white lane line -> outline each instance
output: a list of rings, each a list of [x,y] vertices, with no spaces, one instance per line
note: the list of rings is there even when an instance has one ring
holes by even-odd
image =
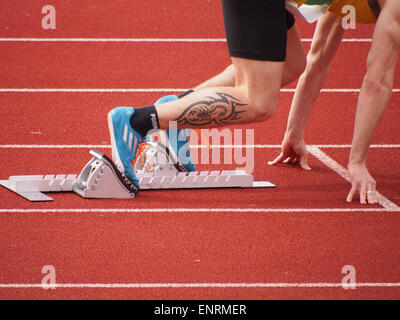
[[[111,145],[17,145],[9,144],[11,145],[6,144],[8,145],[0,145],[0,148],[7,149],[96,149],[96,148],[100,149],[111,148]]]
[[[112,289],[125,288],[202,288],[342,288],[346,286],[346,284],[340,283],[327,283],[322,282],[318,283],[57,283],[49,285],[48,284],[28,283],[12,283],[8,284],[6,283],[0,284],[0,288],[6,289],[25,288],[29,289],[32,288],[45,288],[49,287],[60,288],[99,288],[104,289],[108,288]],[[386,282],[380,283],[367,282],[363,283],[355,283],[355,287],[374,288],[380,287],[381,288],[400,287],[400,282]]]
[[[159,43],[168,42],[172,43],[179,42],[192,42],[196,43],[219,42],[226,42],[226,38],[43,38],[12,37],[8,38],[0,38],[0,42],[96,42],[137,42],[141,43],[146,42],[161,42]],[[360,42],[358,41],[351,41],[354,42]],[[308,39],[303,39],[306,41]]]
[[[6,208],[0,209],[0,213],[125,213],[203,213],[270,213],[274,214],[279,213],[370,213],[393,212],[400,212],[400,207],[386,208],[369,208],[364,208],[275,208],[277,209],[271,208],[91,208],[93,209],[85,208],[69,208],[51,209],[47,208],[27,209]]]
[[[96,42],[140,42],[172,42],[170,43],[179,42],[186,42],[203,43],[212,42],[210,43],[219,42],[226,42],[226,38],[47,38],[25,37],[8,37],[6,38],[0,38],[0,42]],[[346,38],[341,41],[349,43],[368,42],[372,42],[372,38]],[[312,38],[304,38],[300,40],[303,42],[312,42]]]
[[[72,145],[42,144],[44,145],[34,144],[2,144],[0,148],[7,149],[93,149],[91,148],[107,149],[111,148],[111,145],[94,144],[92,145],[80,144]],[[191,145],[190,148],[198,149],[199,148],[229,148],[268,149],[272,149],[281,148],[281,145],[273,144],[259,144],[255,145],[213,145],[209,146],[199,145]],[[321,148],[344,149],[351,148],[351,144],[318,144],[316,145],[308,145],[311,147]],[[400,148],[400,144],[374,144],[369,147],[375,149],[393,149]]]
[[[166,92],[183,92],[189,90],[188,88],[0,88],[0,93],[133,93]],[[359,93],[361,89],[357,88],[327,88],[322,90],[319,92],[326,93]],[[296,89],[294,88],[284,88],[280,90],[283,93],[294,93]],[[400,88],[395,88],[391,91],[394,93],[400,93]]]
[[[308,151],[314,156],[327,166],[334,171],[339,175],[346,180],[350,182],[348,171],[324,152],[318,148],[313,146],[308,146]],[[377,193],[378,203],[385,208],[389,210],[399,211],[400,207],[378,192]]]

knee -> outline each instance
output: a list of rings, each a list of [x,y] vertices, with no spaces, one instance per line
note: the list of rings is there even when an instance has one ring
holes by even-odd
[[[237,59],[234,62],[236,73],[236,87],[241,89],[247,98],[248,106],[248,113],[247,114],[252,122],[263,121],[271,117],[275,114],[277,107],[280,92],[281,84],[284,68],[284,63],[273,63],[269,61],[241,60]]]
[[[249,106],[252,111],[253,121],[258,122],[267,120],[273,116],[274,116],[277,110],[278,101],[279,97],[279,91],[275,94],[270,93],[268,94],[256,94],[250,97],[249,98]]]

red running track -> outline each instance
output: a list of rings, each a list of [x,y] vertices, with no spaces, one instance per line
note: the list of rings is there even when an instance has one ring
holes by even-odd
[[[380,205],[365,207],[356,202],[348,204],[344,201],[350,185],[324,162],[310,155],[311,173],[284,166],[268,167],[265,162],[278,155],[293,92],[283,91],[274,121],[240,127],[254,130],[255,157],[254,174],[256,180],[266,179],[277,185],[276,189],[155,191],[142,192],[136,200],[86,200],[74,194],[55,194],[52,203],[31,203],[4,189],[0,189],[0,253],[0,299],[399,299],[398,245],[399,211],[386,209]],[[103,89],[117,88],[144,89],[143,92],[114,93],[94,92],[0,92],[0,107],[4,115],[0,120],[0,178],[4,179],[13,174],[78,173],[90,158],[87,145],[103,146],[101,150],[110,154],[105,116],[116,105],[148,105],[167,92],[153,92],[158,88],[182,89],[191,87],[222,70],[229,62],[224,42],[69,42],[65,43],[2,41],[0,53],[0,89],[42,88]],[[124,1],[87,1],[84,6],[67,1],[52,1],[57,10],[57,30],[45,31],[40,28],[41,6],[32,0],[23,3],[6,1],[0,29],[0,38],[204,38],[222,39],[224,35],[219,2],[164,1],[155,3]],[[358,93],[342,90],[360,88],[370,42],[344,42],[333,64],[331,74],[325,88],[338,89],[320,94],[306,134],[307,144],[317,145],[342,167],[346,166]],[[375,147],[369,151],[369,165],[378,182],[378,190],[396,205],[400,205],[399,151],[400,137],[397,128],[399,93],[394,91],[390,104],[374,138]],[[60,286],[55,291],[40,288],[43,265],[54,265]],[[357,290],[342,289],[342,267],[350,264],[357,269]],[[372,26],[362,26],[346,33],[346,39],[371,38]],[[314,26],[299,22],[302,38],[311,38]],[[232,169],[235,165],[203,165],[199,169]],[[400,80],[396,74],[395,88],[400,88]],[[125,287],[107,288],[115,283]]]

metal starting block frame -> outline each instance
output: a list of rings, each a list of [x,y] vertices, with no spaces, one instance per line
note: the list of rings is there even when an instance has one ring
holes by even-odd
[[[161,143],[148,143],[148,148],[142,153],[143,157],[152,153],[153,157],[152,171],[145,170],[149,159],[142,161],[138,158],[134,170],[139,180],[139,189],[119,171],[112,160],[102,153],[94,149],[89,152],[93,157],[85,166],[79,175],[75,174],[61,175],[32,175],[10,176],[8,180],[0,180],[0,185],[5,187],[30,201],[52,201],[53,199],[42,192],[74,192],[85,198],[110,198],[131,199],[135,197],[139,190],[172,189],[217,188],[243,188],[266,187],[275,187],[275,185],[267,181],[254,182],[252,175],[247,173],[243,170],[181,172],[182,166],[176,163],[164,163],[154,159],[169,158],[167,149],[160,148]]]

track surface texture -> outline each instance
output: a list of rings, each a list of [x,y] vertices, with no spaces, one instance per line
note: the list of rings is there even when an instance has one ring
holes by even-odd
[[[358,25],[356,30],[349,30],[333,63],[329,78],[317,101],[305,137],[310,149],[310,173],[284,165],[271,167],[266,164],[278,155],[296,82],[282,89],[277,113],[272,121],[231,128],[254,131],[254,140],[239,152],[254,152],[254,178],[277,184],[274,189],[236,189],[144,191],[134,200],[84,199],[73,193],[53,194],[54,202],[32,203],[0,187],[0,299],[222,299],[400,299],[399,253],[400,201],[400,134],[398,128],[400,116],[400,77],[396,75],[392,99],[375,135],[368,157],[369,166],[384,201],[369,206],[344,202],[351,184],[343,178],[350,149],[356,104],[365,69],[373,26]],[[89,150],[94,147],[111,156],[106,115],[115,106],[142,106],[151,104],[161,96],[191,88],[221,71],[230,63],[225,42],[220,1],[190,1],[176,0],[150,1],[51,1],[57,12],[55,30],[43,30],[41,6],[36,0],[17,1],[3,0],[0,28],[0,179],[8,179],[10,175],[79,173],[90,157]],[[315,25],[297,21],[304,47],[308,52]],[[342,286],[344,266],[353,266],[356,273],[356,289],[346,289]],[[43,289],[43,266],[55,267],[56,289]],[[220,170],[241,167],[241,163],[226,164],[198,164],[200,170]],[[192,152],[200,156],[201,152],[212,153],[207,146],[192,144]],[[221,158],[234,148],[219,148]]]

